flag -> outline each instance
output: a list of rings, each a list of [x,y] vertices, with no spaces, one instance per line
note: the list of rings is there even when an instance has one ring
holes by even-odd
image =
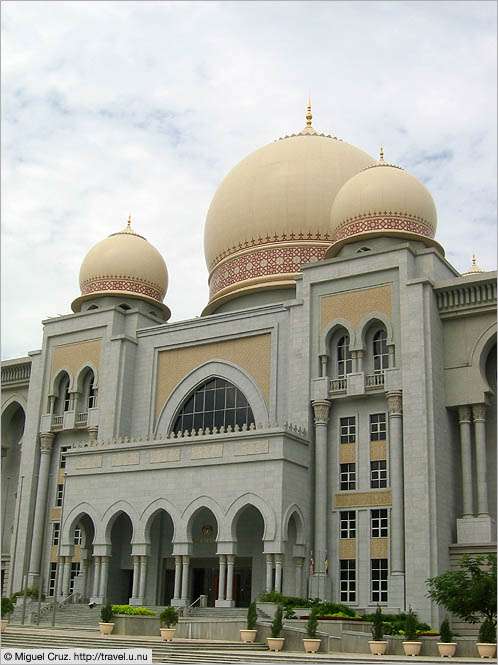
[[[328,555],[326,552],[325,557],[325,572],[328,576]]]
[[[314,562],[313,551],[311,551],[310,556],[310,576],[313,576],[314,574]]]

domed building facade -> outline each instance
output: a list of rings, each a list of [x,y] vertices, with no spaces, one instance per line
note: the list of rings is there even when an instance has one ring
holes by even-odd
[[[462,275],[449,264],[436,237],[437,213],[431,194],[417,178],[400,168],[313,128],[309,108],[306,128],[252,152],[228,173],[213,196],[205,224],[205,249],[210,295],[201,317],[170,323],[167,302],[168,271],[159,251],[128,225],[91,248],[80,266],[80,291],[69,314],[45,321],[42,349],[2,364],[2,474],[5,512],[2,547],[2,593],[19,591],[25,571],[29,586],[41,586],[47,597],[76,602],[188,607],[194,601],[222,609],[246,607],[263,592],[327,599],[369,613],[380,604],[388,614],[413,609],[436,629],[442,613],[425,595],[425,580],[454,566],[463,553],[496,552],[496,274],[474,267]]]

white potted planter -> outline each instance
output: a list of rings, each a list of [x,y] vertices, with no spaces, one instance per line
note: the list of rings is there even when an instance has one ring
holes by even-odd
[[[285,638],[279,637],[268,637],[267,640],[268,646],[270,651],[278,651],[282,650]]]
[[[406,656],[418,656],[420,653],[422,645],[422,642],[418,641],[402,641],[403,647]]]
[[[256,638],[257,630],[256,631],[257,613],[256,602],[252,601],[248,607],[247,616],[247,624],[245,629],[240,629],[240,634],[241,640],[245,643],[254,643]]]
[[[479,653],[480,658],[492,658],[495,656],[497,645],[494,643],[487,643],[481,642],[483,643],[475,643]]]
[[[371,653],[373,655],[385,655],[387,648],[388,642],[383,640],[370,640],[368,643],[370,647]]]
[[[254,643],[256,638],[257,630],[249,629],[240,629],[240,633],[241,641],[245,643]]]
[[[160,632],[162,640],[170,642],[173,641],[174,635],[176,631],[176,628],[160,628]]]
[[[99,626],[100,634],[103,635],[110,635],[113,631],[115,623],[99,622]]]
[[[321,641],[321,639],[311,638],[303,638],[303,643],[304,649],[306,653],[317,653],[320,647]]]
[[[453,657],[456,651],[457,643],[451,642],[438,642],[437,644],[440,656],[443,657]]]

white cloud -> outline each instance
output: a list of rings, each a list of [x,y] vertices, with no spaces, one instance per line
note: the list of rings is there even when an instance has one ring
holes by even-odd
[[[479,2],[5,2],[2,14],[2,193],[3,357],[11,357],[41,346],[40,319],[69,311],[71,302],[78,294],[78,271],[83,257],[93,244],[123,226],[130,211],[135,228],[164,253],[171,283],[166,300],[176,320],[198,315],[208,300],[207,277],[203,254],[204,217],[217,186],[227,171],[249,152],[304,125],[306,94],[311,89],[315,125],[375,155],[382,141],[387,158],[414,173],[429,186],[439,210],[438,238],[457,269],[467,269],[474,249],[483,268],[495,267],[496,177],[496,4]]]

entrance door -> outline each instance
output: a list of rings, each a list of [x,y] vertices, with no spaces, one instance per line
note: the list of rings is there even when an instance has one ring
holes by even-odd
[[[165,573],[164,582],[163,603],[169,606],[174,595],[175,570],[165,568]]]
[[[234,595],[233,597],[238,607],[248,607],[251,602],[252,569],[251,567],[243,567],[239,568],[236,568],[234,574]]]

